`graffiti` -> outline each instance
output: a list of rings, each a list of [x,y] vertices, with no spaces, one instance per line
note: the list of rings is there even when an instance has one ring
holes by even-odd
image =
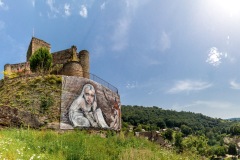
[[[119,118],[120,116],[121,118],[120,113],[120,109],[119,105],[115,99],[115,102],[112,108],[112,113],[111,118],[112,122],[110,123],[110,127],[116,130],[119,128],[119,123],[120,125]]]
[[[118,94],[91,80],[85,78],[79,77],[67,76],[63,76],[62,90],[61,105],[61,113],[60,128],[63,129],[86,128],[97,128],[101,129],[102,128],[106,129],[121,130],[121,111],[120,98]]]
[[[94,127],[98,127],[107,128],[109,127],[106,123],[104,118],[103,117],[102,112],[100,108],[97,108],[96,95],[94,87],[90,84],[85,84],[82,90],[82,93],[74,100],[69,109],[69,120],[71,121],[73,126],[75,127],[79,126],[80,127],[90,127],[90,126]]]

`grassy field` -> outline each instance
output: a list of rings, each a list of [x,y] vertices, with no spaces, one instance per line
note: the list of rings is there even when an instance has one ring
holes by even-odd
[[[163,148],[144,139],[136,138],[132,136],[124,136],[122,133],[104,138],[98,134],[90,134],[85,131],[75,131],[62,133],[58,133],[54,131],[42,131],[22,129],[4,129],[0,131],[0,159],[11,160],[31,160],[35,159],[62,160],[77,160],[81,159],[86,160],[132,160],[149,160],[192,160],[201,159],[193,155],[181,155],[174,153],[174,151],[167,150]]]

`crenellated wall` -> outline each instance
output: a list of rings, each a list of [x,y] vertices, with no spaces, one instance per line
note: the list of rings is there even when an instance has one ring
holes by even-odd
[[[30,65],[29,62],[23,62],[25,63],[11,64],[6,64],[4,67],[5,74],[6,76],[12,74],[12,73],[25,74],[29,74],[31,73],[30,69]]]

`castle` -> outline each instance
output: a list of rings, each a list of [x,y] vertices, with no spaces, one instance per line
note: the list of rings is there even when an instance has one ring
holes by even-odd
[[[78,53],[77,52],[77,47],[75,46],[71,46],[73,47],[63,50],[52,53],[53,60],[52,69],[51,73],[56,74],[58,74],[70,76],[77,76],[87,78],[89,78],[89,53],[87,50],[83,50]],[[30,58],[34,53],[36,51],[40,48],[43,47],[47,48],[50,52],[51,48],[50,44],[42,40],[35,37],[32,37],[26,55],[26,62],[22,63],[14,64],[6,64],[4,67],[4,74],[5,72],[4,78],[6,79],[10,77],[10,75],[15,74],[21,75],[21,76],[33,74],[30,69],[30,65],[29,60]]]

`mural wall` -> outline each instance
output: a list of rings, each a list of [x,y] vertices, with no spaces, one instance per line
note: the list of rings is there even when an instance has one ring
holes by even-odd
[[[92,128],[120,130],[121,128],[121,109],[120,98],[118,94],[99,84],[89,79],[84,78],[80,77],[69,76],[62,76],[62,85],[61,108],[61,114],[60,129],[88,128]]]

